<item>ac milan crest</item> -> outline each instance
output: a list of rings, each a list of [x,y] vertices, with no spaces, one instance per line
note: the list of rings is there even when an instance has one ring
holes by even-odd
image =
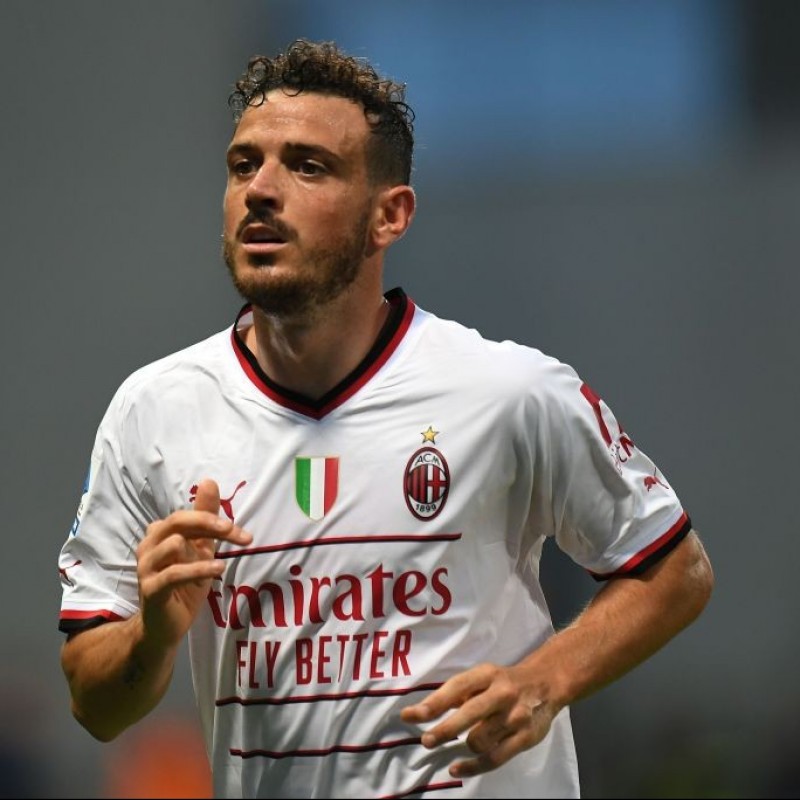
[[[407,464],[404,477],[404,496],[409,509],[414,516],[421,520],[427,520],[436,517],[443,508],[449,492],[450,482],[450,472],[444,456],[434,447],[422,447],[413,454]]]

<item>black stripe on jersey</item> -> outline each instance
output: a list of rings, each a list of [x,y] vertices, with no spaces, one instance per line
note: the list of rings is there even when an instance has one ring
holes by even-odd
[[[98,615],[79,619],[60,619],[58,627],[59,631],[68,634],[72,634],[93,628],[111,621],[107,616]]]
[[[605,581],[612,578],[639,575],[643,573],[663,558],[677,546],[688,534],[692,528],[691,520],[688,515],[684,515],[684,521],[660,546],[630,567],[624,566],[610,574],[588,573],[597,581]]]
[[[406,313],[409,300],[402,288],[397,287],[385,293],[385,297],[390,306],[389,314],[374,343],[362,361],[338,384],[319,399],[314,399],[284,387],[272,380],[262,369],[255,356],[245,344],[237,330],[238,321],[253,306],[246,304],[239,312],[233,331],[233,340],[240,356],[244,358],[258,379],[274,393],[296,406],[309,411],[312,416],[322,411],[367,373],[390,343],[400,327]]]

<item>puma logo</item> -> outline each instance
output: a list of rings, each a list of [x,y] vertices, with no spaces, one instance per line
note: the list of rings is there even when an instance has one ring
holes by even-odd
[[[66,584],[70,586],[74,586],[74,582],[69,578],[67,574],[67,570],[71,569],[81,564],[82,560],[78,560],[64,568],[59,567],[58,570],[60,577]]]
[[[235,522],[232,502],[239,490],[246,485],[247,481],[243,479],[236,487],[231,495],[226,498],[220,498],[220,505],[222,510],[225,515],[231,522]],[[198,485],[196,484],[190,488],[190,501],[193,502],[195,501],[198,489]]]
[[[654,470],[653,476],[646,476],[643,480],[645,488],[649,492],[654,486],[659,485],[666,489],[670,488],[656,476],[656,470]]]

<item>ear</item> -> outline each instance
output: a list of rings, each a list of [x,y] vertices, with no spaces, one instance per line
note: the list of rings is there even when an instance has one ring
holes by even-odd
[[[407,185],[399,185],[381,190],[377,196],[373,217],[371,241],[372,246],[376,251],[384,249],[401,237],[409,227],[413,218],[416,206],[416,197],[413,189]]]

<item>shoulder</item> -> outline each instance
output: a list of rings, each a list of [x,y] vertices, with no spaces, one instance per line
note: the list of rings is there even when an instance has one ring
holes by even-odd
[[[572,366],[530,345],[511,340],[496,340],[488,338],[477,329],[456,321],[442,318],[420,309],[420,344],[427,362],[445,370],[449,375],[458,370],[474,382],[481,382],[505,392],[521,392],[528,395],[532,392],[547,394],[565,382],[570,384],[579,379]]]
[[[231,356],[230,328],[213,334],[205,339],[167,355],[140,367],[129,374],[117,389],[109,405],[109,413],[125,418],[134,409],[148,409],[157,405],[161,408],[174,402],[179,398],[192,398],[218,383],[227,363]]]

